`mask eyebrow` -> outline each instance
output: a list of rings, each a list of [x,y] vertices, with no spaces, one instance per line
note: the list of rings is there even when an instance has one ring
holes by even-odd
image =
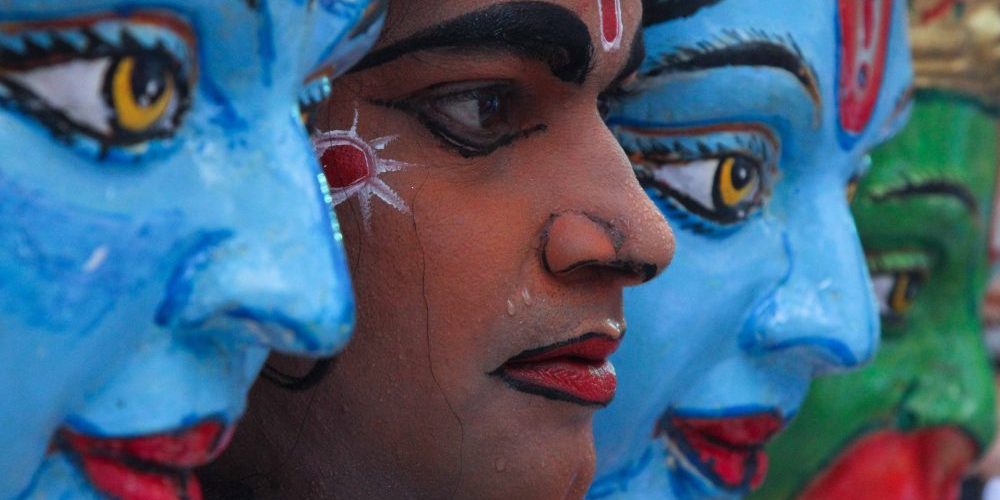
[[[363,71],[395,60],[405,55],[421,51],[444,50],[477,53],[501,51],[537,60],[547,64],[554,76],[562,81],[583,84],[593,68],[594,51],[588,27],[576,14],[563,6],[537,1],[516,1],[493,5],[440,23],[372,52],[353,68],[351,72]]]
[[[820,91],[816,74],[793,41],[762,33],[754,33],[752,39],[738,33],[727,33],[732,40],[720,43],[704,42],[663,55],[658,63],[641,75],[643,78],[654,77],[666,74],[699,71],[732,67],[769,67],[787,72],[801,84],[816,106],[820,107]]]
[[[724,0],[643,0],[643,12],[642,25],[647,26],[692,16],[702,9],[719,3]]]
[[[961,184],[942,179],[933,179],[917,182],[908,182],[902,186],[871,194],[870,198],[876,202],[884,202],[896,199],[908,199],[916,197],[940,197],[951,198],[958,202],[974,217],[979,218],[979,210],[975,197],[970,190]]]

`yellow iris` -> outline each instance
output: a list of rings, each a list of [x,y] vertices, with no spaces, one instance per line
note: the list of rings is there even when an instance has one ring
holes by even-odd
[[[853,201],[856,195],[858,187],[858,181],[851,181],[847,187],[847,199],[849,203]]]
[[[166,75],[163,79],[165,86],[156,98],[148,103],[142,103],[136,97],[132,82],[137,60],[133,57],[125,57],[120,60],[114,69],[111,85],[112,102],[116,118],[120,127],[130,132],[139,133],[146,131],[160,120],[166,113],[174,97],[175,90],[173,79]]]
[[[758,180],[756,171],[750,169],[745,172],[748,178],[742,181],[741,185],[737,186],[737,179],[734,178],[734,171],[737,166],[737,160],[733,157],[727,157],[722,162],[720,167],[718,187],[722,202],[728,207],[734,207],[749,200],[754,194],[757,188]]]
[[[899,314],[904,314],[909,310],[913,303],[913,299],[908,292],[911,285],[912,276],[907,273],[902,273],[897,275],[889,300],[889,306],[894,313]]]

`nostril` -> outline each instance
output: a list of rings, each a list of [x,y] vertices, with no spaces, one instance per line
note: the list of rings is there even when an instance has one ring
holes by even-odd
[[[639,263],[638,268],[639,272],[637,273],[640,277],[643,284],[651,280],[659,274],[659,268],[657,265],[648,263]]]
[[[544,267],[549,273],[558,277],[563,277],[584,269],[590,269],[599,273],[606,271],[625,279],[628,285],[645,282],[658,275],[659,267],[654,263],[633,259],[625,249],[627,236],[611,223],[590,214],[575,212],[565,212],[552,215],[542,237],[542,258]]]

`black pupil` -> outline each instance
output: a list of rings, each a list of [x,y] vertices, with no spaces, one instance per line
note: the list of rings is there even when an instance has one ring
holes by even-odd
[[[163,57],[153,54],[135,55],[133,72],[131,76],[131,85],[137,104],[143,107],[148,107],[159,99],[167,89],[167,79],[170,72],[167,63]]]
[[[753,168],[745,158],[735,157],[732,169],[731,176],[733,187],[738,190],[742,189],[749,185],[752,182],[754,173]]]
[[[907,287],[904,292],[904,296],[907,302],[912,302],[916,296],[922,283],[922,275],[914,273],[909,275],[909,279],[907,282]]]
[[[496,94],[491,94],[480,97],[478,101],[480,122],[483,127],[487,127],[494,123],[499,117],[499,113],[501,106],[500,96]]]

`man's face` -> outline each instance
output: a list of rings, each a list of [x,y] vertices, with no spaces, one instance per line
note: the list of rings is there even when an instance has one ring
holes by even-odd
[[[335,240],[310,144],[297,112],[297,96],[307,78],[335,72],[328,65],[346,66],[377,34],[380,12],[365,2],[264,2],[7,0],[0,3],[0,243],[0,433],[0,498],[14,497],[31,483],[29,496],[76,497],[94,492],[122,498],[137,494],[167,498],[194,495],[197,486],[186,471],[211,459],[226,443],[268,349],[315,356],[336,352],[346,343],[353,322],[353,303],[342,249]],[[323,97],[315,83],[303,100]]]
[[[857,373],[818,382],[795,424],[772,447],[775,473],[761,492],[761,498],[791,497],[834,498],[847,492],[868,492],[868,498],[900,498],[905,491],[920,492],[922,498],[956,498],[959,482],[971,463],[990,444],[994,426],[992,372],[982,339],[982,328],[977,314],[985,288],[987,241],[996,158],[996,126],[992,118],[967,101],[921,95],[910,128],[875,155],[872,173],[861,183],[853,206],[882,316],[883,345],[874,364]]]
[[[814,375],[855,367],[871,358],[877,343],[878,321],[864,260],[847,201],[848,186],[866,171],[866,152],[893,132],[905,118],[910,74],[905,32],[905,2],[888,0],[863,3],[851,1],[716,0],[712,1],[646,3],[646,57],[637,79],[613,106],[608,121],[632,160],[643,186],[676,230],[679,250],[670,270],[654,282],[626,293],[626,316],[632,337],[616,355],[622,389],[613,405],[597,419],[598,479],[590,493],[597,498],[618,493],[680,496],[738,494],[760,484],[768,467],[762,446],[796,414]]]
[[[309,427],[310,439],[295,451],[296,457],[314,457],[310,477],[359,477],[339,491],[367,490],[370,496],[386,496],[550,498],[583,495],[593,470],[591,418],[614,395],[615,373],[606,360],[623,336],[622,288],[649,280],[668,264],[674,243],[664,219],[643,194],[620,147],[601,119],[599,98],[613,91],[632,72],[640,3],[590,0],[518,2],[441,1],[392,3],[387,31],[375,50],[334,87],[334,98],[317,120],[319,130],[314,136],[342,225],[358,302],[358,329],[350,348],[341,355],[313,403],[329,433]]]

